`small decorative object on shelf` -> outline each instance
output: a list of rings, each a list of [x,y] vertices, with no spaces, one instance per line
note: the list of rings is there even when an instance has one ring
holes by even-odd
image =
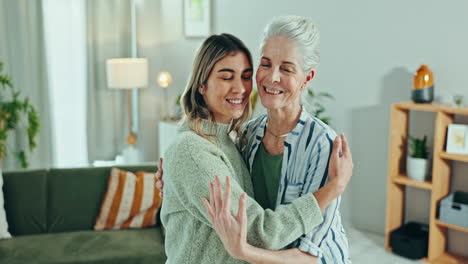
[[[182,119],[183,117],[183,110],[181,104],[181,100],[182,94],[179,94],[175,102],[174,108],[173,109],[173,113],[171,117],[171,120],[176,121],[178,121]]]
[[[413,81],[412,100],[416,103],[431,103],[434,98],[434,81],[433,74],[426,65],[422,65],[416,72],[414,76]]]
[[[446,197],[441,200],[439,214],[439,218],[442,222],[453,225],[459,226],[464,228],[468,228],[468,193],[459,191],[452,193]]]
[[[453,98],[454,104],[458,107],[462,107],[463,99],[463,95],[456,94],[458,95],[454,95]]]
[[[446,152],[448,153],[455,154],[468,155],[468,125],[458,124],[449,124],[448,128],[447,139],[447,145]]]
[[[414,180],[419,181],[425,181],[428,174],[428,162],[427,139],[426,134],[423,139],[419,139],[409,136],[410,142],[410,147],[412,154],[407,157],[407,171],[408,177]]]
[[[399,228],[390,233],[390,245],[394,253],[407,258],[415,260],[420,259],[427,257],[428,250],[429,230],[429,226],[425,224],[413,222],[408,222],[410,223],[405,224]]]

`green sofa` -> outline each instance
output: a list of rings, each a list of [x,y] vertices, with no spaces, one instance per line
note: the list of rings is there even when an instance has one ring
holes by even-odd
[[[166,259],[164,248],[164,240],[162,228],[158,221],[158,226],[149,228],[102,231],[94,231],[93,229],[107,186],[107,181],[110,174],[110,167],[94,168],[57,169],[3,172],[4,184],[3,188],[6,214],[10,232],[14,238],[0,240],[0,264],[28,263],[164,263]],[[156,171],[156,166],[146,166],[144,167],[119,167],[131,171]]]

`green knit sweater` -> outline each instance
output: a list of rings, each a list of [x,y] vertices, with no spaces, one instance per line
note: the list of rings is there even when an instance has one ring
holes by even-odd
[[[291,204],[278,206],[275,211],[269,209],[265,210],[253,199],[253,189],[251,179],[247,168],[240,154],[227,134],[229,126],[210,122],[204,121],[201,128],[206,133],[217,136],[209,139],[200,136],[188,128],[190,123],[184,123],[181,128],[174,143],[164,155],[164,198],[161,213],[162,223],[166,230],[165,243],[165,248],[168,259],[166,263],[177,264],[216,264],[245,263],[231,257],[224,248],[221,241],[211,225],[205,208],[201,199],[203,197],[209,198],[209,182],[214,180],[214,175],[219,175],[224,185],[225,176],[230,176],[232,184],[232,204],[231,209],[234,215],[237,214],[239,196],[245,191],[249,196],[246,203],[248,219],[248,243],[258,247],[276,250],[283,248],[304,234],[310,232],[322,222],[322,215],[315,198],[310,194],[294,200]]]

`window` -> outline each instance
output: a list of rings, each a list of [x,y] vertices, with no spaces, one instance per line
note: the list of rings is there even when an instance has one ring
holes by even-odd
[[[53,167],[69,167],[87,165],[86,110],[86,41],[85,4],[84,0],[43,0],[44,29],[50,90],[52,134],[54,156]]]

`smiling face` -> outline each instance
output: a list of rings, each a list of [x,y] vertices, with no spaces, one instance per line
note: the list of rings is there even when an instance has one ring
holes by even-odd
[[[205,85],[199,88],[199,92],[201,93],[208,108],[211,111],[216,122],[226,124],[230,123],[232,119],[237,119],[241,117],[248,102],[252,87],[252,68],[246,55],[242,52],[236,52],[228,55],[216,63],[211,72]]]
[[[313,77],[315,73],[311,70],[309,74],[305,74],[301,66],[301,60],[300,53],[293,41],[282,36],[274,36],[267,40],[264,45],[261,60],[256,75],[256,80],[259,94],[263,105],[269,110],[288,109],[295,109],[300,103],[300,94],[307,84]]]

